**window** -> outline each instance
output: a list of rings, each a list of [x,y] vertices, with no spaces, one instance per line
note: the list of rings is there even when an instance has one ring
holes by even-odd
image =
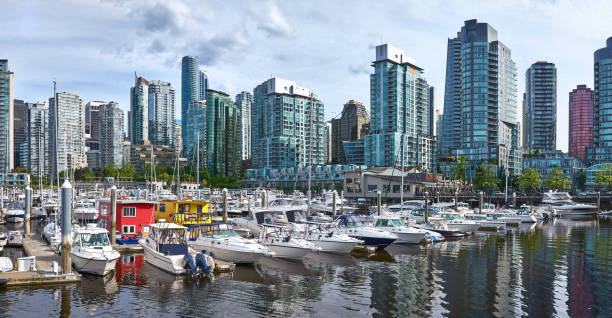
[[[197,205],[197,211],[198,213],[202,213],[203,212],[202,205]]]
[[[136,208],[134,207],[123,207],[122,214],[123,217],[135,217],[136,215]]]
[[[103,216],[107,216],[108,214],[108,206],[106,205],[101,205],[101,215]]]
[[[166,212],[166,204],[159,204],[159,212]]]
[[[135,234],[135,225],[125,225],[122,228],[123,235],[124,234]]]

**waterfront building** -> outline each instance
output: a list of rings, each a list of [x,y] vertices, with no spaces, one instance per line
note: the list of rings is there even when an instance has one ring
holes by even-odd
[[[527,122],[527,114],[528,114],[527,110],[526,93],[523,93],[522,98],[522,122],[525,123]],[[521,138],[522,146],[523,151],[526,152],[527,138],[527,131],[524,125],[521,130],[522,134]]]
[[[441,139],[442,135],[443,128],[444,114],[439,114],[439,112],[440,111],[436,110],[437,115],[436,126],[436,136],[438,141]],[[440,147],[440,143],[438,143],[439,145]]]
[[[14,73],[10,71],[7,59],[0,59],[0,173],[9,173],[14,167],[14,134],[13,130],[14,102],[13,92],[14,78]]]
[[[606,170],[612,168],[612,163],[599,163],[601,164],[596,164],[588,167],[584,169],[584,173],[586,178],[584,189],[579,189],[585,191],[593,191],[610,190],[607,184],[603,183],[596,183],[597,172]]]
[[[187,154],[188,161],[193,168],[197,167],[198,155],[198,148],[199,150],[199,163],[200,167],[205,166],[207,159],[207,141],[206,134],[207,128],[206,126],[207,122],[206,117],[207,109],[205,100],[201,101],[192,101],[187,112],[187,124],[186,129],[192,132],[194,139],[193,143],[184,146],[191,148],[183,152]]]
[[[298,86],[295,82],[275,77],[255,87],[252,114],[252,147],[253,168],[257,169],[266,168],[277,169],[293,167],[304,167],[312,165],[320,165],[325,163],[327,150],[325,140],[324,104],[310,89]]]
[[[111,224],[111,204],[110,200],[100,200],[98,206],[99,219],[98,226],[109,231],[117,231],[121,234],[117,236],[117,242],[112,242],[121,244],[131,240],[136,241],[155,219],[155,202],[138,199],[117,199],[115,207],[116,215],[116,229],[110,228]]]
[[[51,165],[49,170],[51,175],[55,176],[57,171],[61,172],[87,166],[85,150],[85,140],[84,136],[85,128],[85,110],[83,101],[78,94],[70,92],[56,93],[56,96],[49,99],[49,154]]]
[[[344,154],[345,160],[345,164],[354,165],[365,165],[365,149],[364,140],[362,137],[361,139],[352,141],[342,141],[342,146]]]
[[[91,150],[91,149],[86,152],[87,161],[87,165],[90,171],[94,171],[98,169],[99,168],[103,168],[105,167],[101,165],[101,154],[100,150]]]
[[[134,86],[131,87],[130,94],[130,99],[129,126],[130,130],[129,135],[131,143],[135,145],[137,144],[141,144],[149,140],[149,83],[144,77],[136,77]]]
[[[430,113],[429,108],[429,87],[423,73],[423,69],[416,65],[403,51],[388,44],[376,46],[376,59],[372,65],[376,71],[370,77],[370,123],[369,134],[365,136],[365,163],[368,167],[395,166],[418,166],[428,171],[433,168],[434,160],[433,155],[434,141],[429,134]]]
[[[122,147],[123,153],[122,157],[123,161],[122,165],[124,165],[130,162],[130,157],[131,159],[130,153],[131,147],[131,143],[129,140],[125,140],[123,141],[123,145]]]
[[[149,127],[149,140],[156,145],[166,145],[175,149],[174,127],[175,123],[175,91],[169,82],[153,81],[149,83],[148,111]]]
[[[241,147],[240,143],[241,127],[240,111],[227,93],[208,89],[206,99],[206,144],[207,166],[211,175],[216,175],[238,177],[240,173],[240,167]]]
[[[555,168],[561,169],[565,177],[569,177],[571,181],[578,171],[584,168],[582,161],[565,153],[560,150],[544,150],[539,153],[539,155],[529,154],[524,154],[523,165],[523,171],[527,171],[528,169],[532,168],[542,175],[542,181],[549,179],[552,175],[552,170]],[[543,184],[543,190],[547,190],[545,184]]]
[[[481,164],[491,165],[497,170],[508,166],[509,174],[519,174],[522,170],[519,130],[520,126],[517,120],[517,76],[515,63],[511,57],[511,50],[498,39],[496,30],[486,23],[479,23],[475,19],[466,21],[456,39],[449,40],[447,63],[453,64],[447,66],[446,89],[453,93],[445,98],[444,135],[446,134],[446,142],[451,141],[450,145],[458,145],[458,150],[448,146],[442,148],[442,155],[453,156],[448,150],[457,150],[456,156],[465,156],[468,163],[467,172],[468,178],[473,178],[477,167]],[[457,52],[457,41],[460,41],[460,48]]]
[[[431,137],[435,136],[435,129],[436,119],[437,114],[435,112],[435,87],[431,86],[429,88],[429,131],[428,135]]]
[[[235,100],[236,106],[240,112],[241,116],[241,159],[244,160],[251,158],[251,110],[253,102],[253,97],[251,93],[244,91],[239,94],[237,94]]]
[[[100,150],[99,155],[100,159],[99,164],[101,167],[105,167],[112,163],[117,167],[122,167],[123,163],[123,139],[124,115],[122,110],[117,102],[110,102],[99,107],[99,136]]]
[[[364,105],[358,101],[354,100],[349,100],[344,106],[340,116],[331,120],[331,164],[343,164],[347,163],[346,155],[345,155],[343,143],[345,141],[356,141],[362,139],[368,132],[370,120],[366,109]]]
[[[404,198],[409,198],[417,195],[421,195],[428,189],[436,187],[438,183],[443,181],[442,174],[429,173],[421,169],[414,169],[403,170],[392,167],[373,167],[375,168],[360,169],[348,171],[343,171],[344,177],[344,185],[343,189],[345,198],[350,199],[365,198],[371,201],[377,198],[377,191],[380,191],[385,200],[399,202],[401,198],[402,173],[403,175],[403,183],[404,187],[403,192]]]
[[[241,182],[247,187],[266,187],[292,189],[300,188],[307,189],[310,175],[310,183],[312,189],[333,189],[342,185],[344,176],[343,172],[356,170],[365,169],[365,166],[353,165],[316,165],[308,167],[294,167],[275,169],[264,168],[260,169],[248,169],[246,172],[246,179]]]
[[[35,103],[28,105],[27,114],[27,127],[26,140],[28,157],[27,160],[27,168],[31,174],[39,177],[48,175],[50,159],[49,154],[49,124],[50,119],[49,114],[49,108],[47,103]]]
[[[461,114],[462,110],[461,105],[461,96],[462,92],[461,81],[461,33],[458,32],[456,38],[448,38],[444,100],[443,112],[442,133],[438,138],[440,142],[439,153],[439,158],[456,157],[457,150],[460,144],[461,130]]]
[[[151,157],[156,165],[163,164],[169,167],[176,167],[177,159],[180,169],[183,169],[186,165],[187,159],[182,157],[178,157],[176,151],[172,148],[166,145],[152,145],[149,141],[139,144],[133,144],[129,145],[129,154],[125,152],[123,153],[129,155],[129,162],[133,165],[136,172],[138,173],[142,173],[145,165],[151,163]],[[146,175],[150,175],[150,171],[145,171]]]
[[[27,162],[21,161],[22,157],[27,160],[27,154],[22,154],[22,145],[26,143],[27,123],[27,104],[22,100],[15,99],[13,102],[14,111],[13,109],[13,144],[14,154],[13,161],[15,167],[27,168]]]
[[[526,70],[526,91],[525,95],[526,99],[526,122],[523,123],[523,128],[526,133],[526,142],[523,146],[527,151],[544,150],[556,150],[556,124],[557,102],[557,72],[555,64],[549,62],[541,61],[533,64]]]
[[[24,187],[31,184],[31,180],[30,175],[29,173],[7,173],[5,174],[0,174],[0,185],[10,187]]]
[[[333,140],[333,128],[332,121],[329,121],[325,122],[324,136],[325,140],[324,142],[325,154],[325,162],[326,164],[330,162],[331,162],[332,158],[333,146],[332,144]]]
[[[599,49],[594,52],[594,95],[593,118],[593,146],[587,148],[587,163],[592,164],[612,162],[612,116],[608,116],[612,111],[612,71],[612,36],[606,40],[606,47]]]
[[[569,94],[569,154],[584,161],[586,158],[586,148],[593,145],[593,113],[594,95],[592,90],[585,85],[578,85],[576,89],[572,90]]]
[[[186,129],[190,119],[187,114],[191,103],[197,101],[204,101],[206,98],[206,92],[208,88],[208,79],[206,73],[199,68],[199,58],[195,56],[183,56],[182,61],[181,86],[181,127],[183,146],[183,156],[189,156],[193,145],[195,136],[193,131]]]

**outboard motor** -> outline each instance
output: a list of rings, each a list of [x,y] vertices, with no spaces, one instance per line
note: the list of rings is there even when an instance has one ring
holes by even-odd
[[[206,275],[208,276],[211,275],[213,268],[213,264],[209,264],[208,258],[205,254],[199,253],[198,253],[195,258],[195,263],[198,269]]]
[[[185,254],[184,257],[184,261],[185,263],[184,268],[189,271],[193,275],[197,275],[198,273],[198,268],[196,264],[196,260],[194,258],[191,254]]]

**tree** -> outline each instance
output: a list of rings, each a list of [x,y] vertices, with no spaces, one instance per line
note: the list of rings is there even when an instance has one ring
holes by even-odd
[[[475,178],[476,186],[475,184],[476,189],[485,191],[494,190],[496,186],[496,181],[494,169],[490,166],[482,164],[477,167]]]
[[[134,166],[129,162],[128,162],[122,166],[123,167],[119,169],[119,174],[121,177],[128,178],[134,178],[136,174]]]
[[[455,179],[467,180],[466,175],[465,169],[467,159],[463,155],[462,156],[458,158],[455,164],[452,168],[452,172]]]
[[[104,177],[111,177],[115,178],[117,177],[119,173],[119,169],[115,166],[115,164],[111,162],[111,163],[104,168]]]
[[[533,192],[541,188],[542,181],[541,178],[541,174],[537,173],[536,169],[530,168],[525,172],[521,175],[519,179],[519,187],[524,191]]]
[[[612,185],[612,166],[607,166],[607,167],[600,170],[596,172],[596,174],[594,182],[600,185],[601,186],[605,186],[608,190]]]
[[[548,186],[549,189],[558,191],[562,190],[566,190],[571,188],[571,183],[569,179],[569,176],[564,176],[564,175],[563,171],[559,168],[553,168],[552,172],[552,176],[548,179],[543,182]]]
[[[587,179],[584,170],[580,170],[577,174],[577,185],[579,189],[584,190],[584,189],[586,182]]]

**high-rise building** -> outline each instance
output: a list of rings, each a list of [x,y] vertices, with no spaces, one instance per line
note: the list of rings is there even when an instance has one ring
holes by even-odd
[[[439,136],[438,131],[439,120],[441,115],[439,111],[439,109],[435,109],[433,115],[432,122],[433,120],[433,132],[432,136]]]
[[[429,134],[427,134],[431,137],[435,136],[435,126],[436,120],[435,115],[436,117],[435,110],[435,87],[431,86],[429,88]]]
[[[441,139],[443,128],[444,114],[438,114],[436,122],[436,136],[438,139],[438,141],[440,137]],[[439,113],[437,109],[436,111],[438,113]]]
[[[50,174],[55,177],[56,171],[60,172],[85,167],[87,164],[85,152],[85,140],[84,136],[85,110],[83,102],[79,95],[71,92],[63,92],[55,94],[57,95],[49,99],[49,156],[51,160]]]
[[[469,178],[473,178],[478,165],[487,164],[498,168],[507,167],[510,174],[517,174],[521,172],[522,153],[519,148],[520,142],[519,130],[520,126],[517,120],[517,74],[515,62],[511,59],[511,50],[498,40],[497,31],[486,23],[479,23],[475,19],[466,21],[456,39],[449,40],[447,63],[453,64],[447,66],[446,89],[453,92],[452,96],[445,98],[443,137],[450,137],[458,145],[457,154],[466,157],[468,162],[467,173]],[[460,41],[460,48],[457,52],[457,41]],[[452,152],[446,155],[456,156]]]
[[[85,104],[85,134],[89,134],[91,140],[95,141],[99,141],[99,132],[98,115],[99,107],[108,103],[101,101],[91,101]]]
[[[153,81],[149,83],[148,111],[149,127],[149,139],[153,145],[166,145],[175,149],[174,127],[175,123],[175,91],[169,82]]]
[[[172,125],[174,126],[174,131],[173,135],[174,137],[174,141],[175,151],[180,154],[183,153],[182,130],[181,124],[182,123],[174,121],[176,122]]]
[[[522,98],[522,122],[525,123],[527,122],[527,110],[526,93],[523,93]],[[523,126],[521,132],[522,130],[522,139],[521,137],[522,147],[523,151],[526,151],[527,139],[527,131],[525,126]]]
[[[206,131],[207,145],[207,163],[208,169],[211,175],[217,175],[238,177],[240,172],[240,158],[241,154],[240,139],[241,132],[240,111],[227,93],[208,89],[206,99],[206,113],[207,127]]]
[[[364,105],[358,101],[354,100],[349,100],[344,106],[340,116],[331,120],[332,129],[331,132],[331,156],[330,160],[332,164],[343,164],[347,163],[343,143],[345,141],[355,141],[363,138],[368,132],[370,120],[366,109]]]
[[[49,154],[49,126],[50,122],[49,113],[49,108],[47,103],[39,103],[29,104],[28,102],[27,127],[26,142],[28,146],[28,153],[27,166],[26,166],[31,174],[39,177],[48,175],[50,159]]]
[[[332,158],[332,131],[333,127],[331,121],[327,121],[329,122],[325,122],[325,135],[324,133],[325,139],[325,143],[324,141],[325,149],[325,161],[326,163],[331,162]]]
[[[612,36],[606,40],[606,47],[599,49],[594,52],[594,95],[593,118],[593,146],[587,148],[587,162],[590,164],[607,163],[612,162],[612,116],[608,115],[612,112],[612,72]]]
[[[14,157],[13,159],[15,167],[27,168],[27,162],[22,162],[20,158],[28,158],[20,151],[27,149],[27,145],[22,150],[22,145],[26,143],[27,123],[27,104],[22,100],[15,99],[13,102],[14,107],[13,116],[13,141]]]
[[[325,164],[326,156],[324,106],[317,96],[307,88],[301,87],[292,81],[274,77],[255,87],[252,111],[252,147],[253,168],[257,169],[264,168],[278,169],[292,167],[302,167]]]
[[[208,79],[206,73],[199,68],[199,59],[195,56],[183,56],[182,61],[181,86],[181,128],[183,143],[183,155],[187,157],[191,156],[192,147],[194,142],[195,132],[188,129],[187,128],[190,118],[186,116],[191,103],[197,101],[205,101],[208,87]]]
[[[594,100],[593,91],[585,85],[578,85],[577,88],[569,93],[569,155],[584,161],[586,157],[586,148],[592,146],[593,142],[593,106]]]
[[[527,121],[523,123],[523,128],[526,132],[527,143],[524,146],[525,150],[532,151],[556,150],[556,123],[557,101],[557,74],[555,64],[549,62],[541,61],[533,64],[526,70],[526,117]]]
[[[207,159],[206,150],[207,152],[207,140],[206,136],[207,128],[207,120],[206,113],[207,115],[206,100],[200,101],[192,101],[187,112],[187,118],[188,120],[186,128],[192,132],[194,136],[194,142],[190,145],[191,149],[188,153],[190,154],[187,159],[191,167],[197,167],[199,161],[200,167],[205,166]]]
[[[129,119],[130,133],[129,131],[130,140],[133,145],[141,144],[145,141],[149,141],[149,83],[144,77],[136,77],[134,86],[131,87],[130,94],[130,108]]]
[[[440,142],[438,156],[443,158],[450,157],[455,157],[461,140],[461,108],[462,110],[461,99],[462,90],[461,81],[461,33],[458,32],[456,38],[448,38],[447,51],[447,59],[444,98],[442,132],[438,139]]]
[[[8,61],[7,59],[0,59],[0,173],[9,173],[14,167],[14,133],[13,128],[14,104],[13,95],[14,73],[9,70]]]
[[[365,136],[365,164],[370,167],[392,166],[418,166],[425,170],[433,169],[434,159],[432,153],[434,147],[429,125],[430,120],[429,105],[429,87],[420,67],[401,50],[388,44],[376,46],[376,59],[373,63],[374,73],[370,75],[370,123],[369,134]]]
[[[110,102],[99,107],[99,127],[100,157],[99,161],[101,167],[105,167],[112,163],[117,167],[122,167],[123,163],[123,139],[124,115],[123,110],[119,107],[119,103],[115,102]]]
[[[242,129],[241,136],[242,141],[241,144],[241,159],[244,160],[251,158],[251,110],[253,102],[253,97],[251,93],[244,91],[237,95],[236,94],[235,102],[237,106],[241,113],[241,125]]]

